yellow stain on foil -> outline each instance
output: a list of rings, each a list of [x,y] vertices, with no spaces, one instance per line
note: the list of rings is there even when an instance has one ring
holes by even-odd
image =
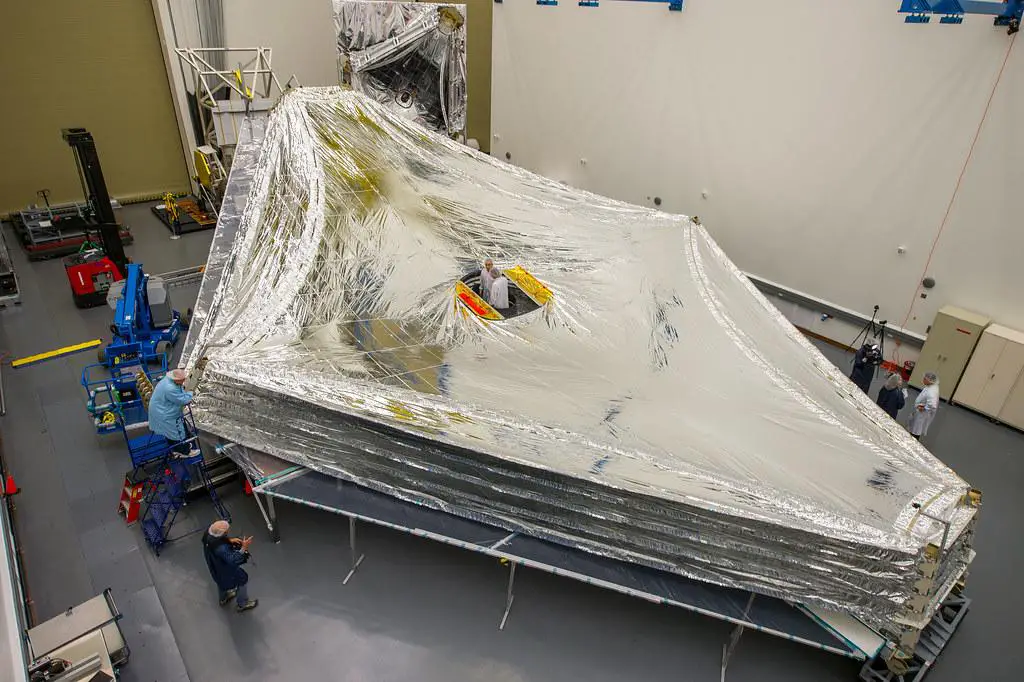
[[[393,400],[388,402],[388,408],[396,418],[402,421],[413,423],[417,421],[416,415],[403,403]]]

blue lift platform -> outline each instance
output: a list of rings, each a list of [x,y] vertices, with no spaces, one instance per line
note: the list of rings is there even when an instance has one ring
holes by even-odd
[[[98,351],[99,362],[106,367],[142,362],[159,362],[161,356],[166,356],[179,339],[182,331],[188,328],[191,316],[190,310],[183,314],[173,309],[170,292],[172,287],[201,280],[205,265],[155,276],[147,275],[140,264],[131,263],[127,267],[127,276],[123,281],[112,284],[108,292],[108,302],[114,309],[114,320],[110,327],[113,337],[109,344]]]
[[[166,354],[157,358],[158,365],[155,369],[138,357],[131,361],[117,364],[109,368],[102,364],[91,364],[82,369],[81,383],[87,395],[86,409],[92,418],[97,433],[101,435],[120,432],[128,439],[127,432],[147,426],[147,413],[138,386],[138,376],[140,372],[151,385],[159,381],[168,370]]]

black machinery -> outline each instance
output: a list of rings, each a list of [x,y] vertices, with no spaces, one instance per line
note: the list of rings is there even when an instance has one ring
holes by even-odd
[[[83,128],[69,128],[62,131],[63,138],[72,148],[88,202],[92,209],[92,216],[74,216],[67,219],[81,221],[81,228],[86,237],[79,251],[63,260],[75,303],[79,307],[90,307],[105,304],[107,290],[113,282],[122,280],[126,275],[128,262],[122,241],[121,228],[117,223],[101,168],[95,143],[91,134]],[[99,233],[99,246],[90,241],[88,237],[93,232]]]
[[[96,191],[90,184],[89,172],[83,169],[82,160],[76,145],[85,138],[92,139],[88,132],[79,128],[62,130],[64,138],[75,152],[77,168],[84,195],[85,201],[65,204],[50,204],[49,190],[44,189],[37,192],[44,204],[31,206],[12,215],[12,220],[29,260],[38,260],[62,256],[75,252],[91,239],[90,233],[95,231],[98,224],[104,221],[117,223],[104,183],[101,192]],[[118,230],[122,243],[132,243],[132,233],[122,225]],[[95,162],[92,173],[98,173],[101,184],[103,182],[94,148],[91,156]],[[105,197],[103,205],[99,199],[100,192]]]

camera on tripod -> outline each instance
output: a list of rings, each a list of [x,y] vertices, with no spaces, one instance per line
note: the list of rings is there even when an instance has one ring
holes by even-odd
[[[866,342],[863,347],[865,349],[864,358],[865,363],[874,366],[882,364],[883,360],[883,356],[881,348],[879,344],[872,342]]]
[[[880,306],[875,305],[871,318],[850,345],[851,349],[858,349],[853,360],[853,368],[850,375],[851,380],[865,392],[869,390],[872,378],[877,374],[877,368],[884,363],[884,343],[886,331],[887,320],[875,321]]]

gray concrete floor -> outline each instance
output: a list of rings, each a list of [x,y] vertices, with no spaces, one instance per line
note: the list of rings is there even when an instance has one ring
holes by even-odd
[[[92,357],[90,353],[4,374],[9,413],[0,420],[5,455],[24,492],[16,500],[26,568],[37,617],[42,620],[111,586],[122,610],[133,659],[124,670],[125,680],[331,680],[536,682],[562,680],[718,681],[721,650],[730,629],[723,623],[525,569],[517,577],[516,599],[505,631],[496,629],[504,606],[506,571],[493,560],[380,528],[360,527],[359,543],[367,559],[347,587],[340,583],[347,570],[347,522],[324,512],[278,502],[283,542],[270,544],[254,502],[234,489],[225,496],[239,533],[256,535],[251,587],[260,608],[243,616],[218,607],[195,534],[170,545],[158,559],[147,550],[137,528],[126,528],[114,511],[128,457],[118,436],[96,437],[86,416],[79,374]],[[975,678],[992,682],[1022,680],[1024,653],[1018,645],[1024,598],[1016,583],[1024,553],[1019,524],[1024,512],[1024,436],[959,408],[943,407],[925,444],[986,495],[977,537],[978,556],[968,586],[975,605],[928,680],[938,682]],[[9,237],[23,292],[24,305],[0,311],[0,348],[16,357],[108,334],[109,310],[75,310],[60,261],[29,264]],[[758,633],[747,633],[733,658],[728,677],[732,682],[853,680],[858,669],[852,662]],[[137,239],[129,254],[151,272],[163,272],[204,262],[211,233],[196,233],[174,242],[143,205],[125,209]],[[179,529],[200,528],[212,515],[207,502],[189,506]],[[187,308],[194,293],[176,292],[175,305]],[[846,355],[826,347],[826,354],[840,364]]]

